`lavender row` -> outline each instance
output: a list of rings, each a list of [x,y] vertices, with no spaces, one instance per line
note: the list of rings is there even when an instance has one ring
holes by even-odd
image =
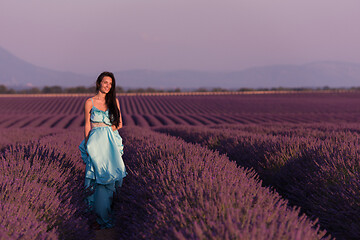
[[[135,125],[145,127],[151,127],[173,125],[197,125],[238,124],[261,123],[271,122],[276,123],[288,122],[299,123],[326,122],[351,122],[355,123],[360,121],[360,102],[359,93],[330,93],[328,94],[271,94],[249,95],[226,95],[170,96],[119,96],[120,107],[125,125]],[[63,96],[65,97],[1,97],[0,102],[0,108],[2,112],[0,119],[0,127],[11,128],[46,127],[70,129],[84,126],[84,120],[82,115],[84,103],[87,97]]]
[[[40,138],[48,135],[52,135],[56,133],[57,132],[61,132],[60,128],[55,130],[54,129],[44,128],[26,128],[22,129],[16,128],[0,128],[1,133],[0,136],[0,150],[4,148],[8,145],[13,145],[19,143],[25,143],[31,140]]]
[[[360,163],[359,159],[360,127],[355,124],[337,126],[329,124],[315,125],[280,125],[269,127],[259,125],[247,126],[230,126],[210,128],[175,127],[159,128],[158,131],[183,138],[187,141],[200,144],[209,148],[226,154],[231,160],[235,160],[238,165],[254,169],[266,185],[274,187],[293,204],[299,206],[310,216],[318,217],[322,227],[339,239],[356,239],[360,237]]]
[[[359,93],[354,92],[352,93],[323,93],[275,94],[217,95],[159,96],[127,96],[119,95],[119,99],[122,113],[132,115],[141,114],[205,114],[231,114],[246,113],[255,114],[262,113],[291,114],[302,113],[306,115],[317,113],[334,113],[338,114],[359,112],[360,100]],[[64,115],[81,114],[83,110],[83,105],[86,98],[92,96],[44,97],[1,97],[0,106],[4,115],[15,114],[55,114]]]
[[[129,173],[118,196],[117,219],[119,223],[117,231],[120,236],[133,239],[321,239],[325,233],[320,231],[305,215],[299,216],[299,209],[289,209],[286,201],[277,194],[262,186],[253,172],[237,166],[226,157],[217,153],[197,145],[190,144],[178,139],[137,127],[127,127],[121,130],[124,141],[125,151],[124,159]]]
[[[71,135],[67,134],[62,134],[44,137],[37,141],[13,145],[9,145],[1,152],[0,167],[0,235],[2,239],[91,239],[92,235],[88,225],[88,215],[83,201],[85,194],[83,187],[83,172],[80,166],[73,157],[66,153],[64,142],[70,139]],[[53,146],[62,145],[63,149]]]
[[[224,124],[208,126],[208,128],[214,129],[225,130],[237,131],[249,133],[261,134],[279,136],[279,135],[284,136],[307,137],[314,137],[322,139],[328,137],[334,136],[334,133],[338,134],[347,133],[360,133],[360,123],[346,123],[342,122],[334,123],[327,122],[329,123],[320,122],[322,123],[285,123],[285,128],[283,123],[271,123],[251,124]]]

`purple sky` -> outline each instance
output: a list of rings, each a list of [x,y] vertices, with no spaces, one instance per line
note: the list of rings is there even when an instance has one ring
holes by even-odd
[[[168,70],[181,69],[204,70],[240,70],[248,67],[278,64],[299,64],[324,60],[343,61],[360,63],[360,0],[190,0],[64,0],[60,1],[38,0],[0,0],[0,46],[21,58],[36,65],[58,70],[92,74],[105,70],[114,71],[134,69]]]

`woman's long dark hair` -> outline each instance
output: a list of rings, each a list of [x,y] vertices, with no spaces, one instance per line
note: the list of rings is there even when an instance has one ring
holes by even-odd
[[[98,92],[100,88],[100,84],[104,77],[107,76],[111,78],[112,79],[112,83],[110,91],[106,94],[105,99],[106,104],[109,110],[109,115],[111,123],[117,127],[119,126],[120,122],[119,117],[120,119],[120,113],[116,100],[116,87],[114,74],[110,72],[102,72],[98,77],[96,83],[96,91]]]

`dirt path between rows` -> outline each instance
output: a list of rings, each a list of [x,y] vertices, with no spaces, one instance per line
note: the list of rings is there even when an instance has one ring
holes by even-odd
[[[95,240],[111,240],[116,239],[116,233],[115,228],[111,228],[113,229],[105,229],[93,231],[95,232]]]

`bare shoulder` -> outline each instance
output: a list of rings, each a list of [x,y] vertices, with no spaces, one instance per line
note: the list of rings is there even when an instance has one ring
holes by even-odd
[[[91,108],[92,106],[92,102],[91,98],[88,98],[85,102],[84,106],[86,107],[84,108]]]
[[[92,98],[88,98],[85,102],[85,104],[91,104],[92,103],[92,99],[91,101]]]

